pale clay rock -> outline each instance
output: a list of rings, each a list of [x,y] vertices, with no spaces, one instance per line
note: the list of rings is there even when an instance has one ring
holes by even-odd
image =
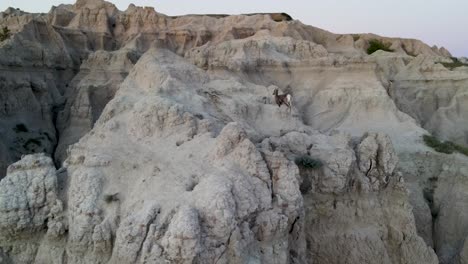
[[[58,198],[57,179],[52,159],[41,154],[27,155],[21,160],[13,164],[8,167],[8,176],[3,179],[0,183],[0,232],[3,238],[8,241],[29,233],[39,232],[44,229],[48,229],[47,233],[56,236],[62,235],[64,231],[56,221],[60,221],[61,214],[63,210],[63,204]]]
[[[48,14],[30,14],[12,8],[0,13],[0,25],[11,28],[13,35],[0,44],[0,85],[3,89],[0,98],[0,263],[438,263],[465,263],[467,252],[465,243],[468,227],[463,208],[466,200],[466,158],[458,154],[451,156],[436,153],[422,144],[421,136],[429,132],[464,145],[468,142],[466,122],[466,88],[468,72],[462,68],[448,70],[439,62],[449,62],[451,55],[445,48],[431,47],[417,40],[381,37],[374,34],[340,35],[285,19],[282,14],[262,14],[227,16],[192,16],[168,17],[150,8],[131,5],[124,12],[105,1],[78,0],[75,4],[53,7]],[[274,105],[272,92],[276,88],[293,95],[292,112]],[[369,40],[375,38],[388,42],[396,52],[377,52],[368,57],[365,53]],[[316,170],[295,165],[294,160],[302,154],[320,160],[322,166]],[[18,73],[18,66],[29,70]]]

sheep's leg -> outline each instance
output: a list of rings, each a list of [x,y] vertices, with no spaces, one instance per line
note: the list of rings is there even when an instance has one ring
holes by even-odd
[[[290,113],[291,111],[291,106],[289,102],[285,101],[282,103],[287,106],[289,110]]]
[[[292,96],[290,94],[287,94],[287,97],[286,95],[288,106],[291,114],[292,108]]]

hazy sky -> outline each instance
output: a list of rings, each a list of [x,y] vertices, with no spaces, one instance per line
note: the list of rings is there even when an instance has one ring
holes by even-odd
[[[337,33],[375,33],[383,36],[414,38],[422,40],[430,45],[445,46],[454,56],[468,56],[468,0],[379,0],[322,0],[318,1],[308,0],[201,0],[136,0],[132,1],[120,0],[110,0],[121,10],[125,10],[131,2],[139,6],[154,6],[156,11],[169,15],[219,13],[234,14],[260,12],[285,12],[304,23],[318,27]],[[74,3],[74,0],[0,0],[0,10],[4,10],[9,6],[17,7],[30,12],[48,12],[51,6],[63,3]]]

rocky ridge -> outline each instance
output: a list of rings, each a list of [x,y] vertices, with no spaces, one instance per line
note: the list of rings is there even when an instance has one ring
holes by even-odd
[[[372,34],[340,35],[306,25],[283,14],[216,15],[167,17],[151,8],[131,5],[123,12],[109,2],[80,0],[73,5],[59,5],[46,14],[30,14],[11,8],[0,14],[0,26],[8,26],[14,35],[0,44],[0,133],[0,215],[0,263],[377,263],[466,263],[466,202],[467,158],[460,154],[441,154],[425,146],[420,136],[430,133],[461,144],[468,144],[466,117],[468,113],[468,67],[447,69],[440,63],[452,61],[450,53],[443,48],[431,47],[417,40],[380,37]],[[273,104],[272,92],[276,88],[293,95],[292,113]],[[389,43],[394,52],[379,51],[371,55],[365,53],[370,38]],[[294,161],[306,156],[320,162],[319,168],[310,168]]]

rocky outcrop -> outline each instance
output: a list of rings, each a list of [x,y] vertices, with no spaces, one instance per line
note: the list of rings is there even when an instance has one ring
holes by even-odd
[[[60,163],[64,161],[66,157],[66,150],[68,146],[76,142],[83,136],[92,129],[93,125],[98,119],[105,106],[113,97],[130,70],[138,59],[140,55],[136,52],[132,50],[122,50],[113,52],[99,51],[92,54],[82,65],[79,73],[70,81],[69,88],[64,96],[68,99],[62,111],[58,113],[56,125],[60,138],[54,153],[56,160]]]
[[[0,155],[0,178],[6,175],[6,167],[13,162],[17,161],[23,154],[40,152],[53,153],[57,137],[54,124],[54,105],[59,104],[64,101],[57,86],[60,79],[68,77],[50,74],[46,71],[39,71],[30,73],[20,71],[17,69],[5,69],[0,76],[0,86],[2,90],[0,97],[1,104],[0,115],[0,120],[2,136],[1,140],[0,148],[4,149]]]
[[[391,93],[398,107],[413,117],[425,128],[441,138],[463,144],[468,144],[466,133],[468,129],[462,119],[467,114],[466,103],[466,86],[468,81],[466,72],[454,70],[449,70],[429,57],[421,55],[414,59],[404,67],[403,66],[394,77],[394,82],[390,85]]]
[[[319,263],[359,263],[363,262],[396,263],[412,262],[417,263],[438,263],[434,253],[416,233],[414,221],[409,203],[405,185],[402,175],[394,170],[398,162],[388,137],[383,134],[368,134],[355,143],[351,143],[348,135],[339,133],[329,137],[321,136],[311,136],[295,133],[290,133],[279,139],[268,139],[261,144],[280,149],[291,155],[309,155],[323,162],[323,167],[311,169],[303,166],[299,167],[303,182],[309,186],[303,186],[305,217],[304,231],[306,235],[307,257]],[[310,149],[300,149],[304,146],[310,146]]]
[[[338,35],[294,21],[284,14],[251,14],[243,16],[192,16],[170,17],[158,13],[152,8],[143,8],[130,5],[126,11],[119,11],[113,4],[101,1],[79,1],[73,5],[62,5],[52,8],[48,14],[30,14],[11,8],[1,13],[0,26],[8,26],[14,33],[12,37],[3,43],[0,50],[1,66],[6,67],[4,72],[17,72],[16,67],[31,67],[42,72],[41,76],[52,76],[46,82],[48,86],[56,86],[62,98],[55,91],[45,90],[47,97],[53,97],[52,102],[46,102],[50,107],[42,107],[41,112],[51,117],[41,123],[59,127],[57,132],[49,128],[38,127],[30,121],[26,121],[26,125],[49,135],[41,145],[48,145],[45,151],[55,155],[58,164],[64,160],[67,147],[75,142],[91,128],[99,115],[102,105],[109,100],[130,68],[121,70],[122,78],[115,75],[109,83],[102,83],[105,74],[86,74],[92,65],[97,63],[93,72],[100,72],[98,63],[116,64],[103,71],[114,71],[123,63],[116,60],[125,60],[120,54],[141,54],[150,48],[154,42],[179,54],[188,56],[193,62],[202,67],[222,67],[228,63],[231,70],[245,70],[254,68],[262,64],[270,65],[279,63],[284,66],[294,63],[287,59],[284,65],[280,56],[287,55],[300,64],[304,59],[323,58],[329,53],[349,55],[362,55],[368,40],[381,37],[374,35],[359,35],[359,40],[354,41],[352,35]],[[395,51],[401,54],[409,53],[431,56],[447,56],[446,52],[435,50],[418,40],[384,39],[393,43],[392,47],[403,46]],[[434,132],[443,130],[447,125],[446,119],[451,120],[452,113],[442,112],[426,127]],[[86,103],[87,94],[96,95],[99,107],[94,106],[92,117],[88,118],[84,113],[91,103]],[[450,128],[440,136],[461,141],[464,136],[464,131]],[[20,155],[38,151],[35,149],[21,149],[11,160],[17,160]],[[15,136],[9,136],[3,143],[7,148],[15,144]],[[27,109],[32,104],[26,100],[21,100],[20,109]],[[240,52],[236,58],[237,62],[225,63],[228,58],[232,58],[233,52]],[[70,109],[79,109],[81,118],[71,116]],[[339,63],[349,64],[341,58],[329,61],[333,65]],[[82,78],[86,78],[95,85],[80,84]],[[26,112],[28,116],[38,113],[37,109]],[[103,50],[108,51],[113,55],[104,55]],[[308,64],[319,66],[324,62]],[[9,79],[10,74],[4,74],[4,78]],[[15,81],[24,77],[14,76]],[[291,84],[279,82],[279,86]],[[5,159],[3,167],[10,162]],[[283,38],[272,40],[272,36]],[[23,49],[14,49],[20,45]],[[131,55],[133,59],[140,55]],[[458,124],[458,120],[449,121]],[[34,83],[33,87],[42,86]],[[109,61],[109,56],[115,57]],[[15,116],[15,120],[21,119]]]
[[[135,142],[124,142],[118,147],[128,154],[121,157],[108,144],[90,143],[97,139],[89,134],[72,148],[66,163],[70,178],[70,243],[69,260],[78,263],[85,261],[110,261],[116,263],[125,263],[143,260],[159,262],[164,260],[183,263],[195,261],[206,262],[217,261],[228,262],[233,261],[244,262],[250,259],[261,259],[267,262],[277,257],[283,260],[291,258],[289,252],[300,242],[297,237],[291,237],[290,245],[286,244],[288,233],[297,216],[302,213],[302,197],[300,193],[297,167],[290,161],[280,156],[275,159],[276,166],[291,168],[293,172],[281,171],[272,182],[266,162],[240,125],[231,123],[219,132],[220,122],[214,118],[201,119],[188,110],[197,106],[203,99],[194,88],[172,95],[163,93],[178,82],[192,81],[190,85],[197,86],[196,80],[204,82],[208,79],[202,71],[165,51],[151,51],[141,59],[113,100],[109,103],[91,134],[104,136],[97,141],[103,142],[131,135]],[[174,79],[162,85],[148,86],[141,76],[153,71],[155,67],[161,67],[155,79]],[[109,238],[116,237],[113,248],[104,247],[107,251],[96,253],[96,237]],[[256,230],[250,223],[271,219],[274,224],[271,228]],[[128,171],[139,171],[139,179],[122,177],[128,172],[121,166],[128,167]],[[105,195],[116,193],[118,198],[105,205]],[[175,101],[188,98],[193,99],[193,106],[188,101],[182,106]],[[123,219],[114,231],[112,223],[122,215]],[[139,148],[145,146],[159,146],[157,151],[151,147],[143,152]],[[160,96],[149,96],[155,89],[161,89]],[[186,69],[187,75],[179,75],[175,69]],[[207,147],[202,153],[197,148],[201,144]],[[266,244],[257,243],[257,237],[262,237]],[[101,235],[105,226],[111,227],[104,229],[111,235]],[[271,200],[278,195],[278,205]],[[102,211],[102,205],[113,209]],[[191,163],[189,167],[179,165],[187,162]],[[226,173],[236,168],[237,173]],[[94,153],[90,160],[87,153]],[[112,173],[115,169],[120,170],[118,174]],[[171,157],[164,153],[177,154]],[[138,71],[144,64],[145,70]],[[127,105],[135,105],[133,110]],[[93,144],[96,149],[88,149]],[[128,244],[129,236],[133,242]],[[279,241],[273,243],[273,237]],[[98,242],[105,245],[110,242]],[[126,97],[133,94],[133,99]],[[216,138],[211,137],[220,133]]]
[[[42,154],[24,156],[20,161],[9,166],[7,175],[0,183],[0,231],[3,256],[0,255],[5,263],[32,263],[44,257],[43,254],[47,254],[46,258],[50,261],[58,256],[57,251],[52,246],[61,240],[66,231],[66,223],[63,217],[64,205],[60,199],[55,168],[51,159]],[[47,241],[41,245],[40,240]]]
[[[15,263],[400,263],[465,263],[465,217],[462,210],[465,200],[466,156],[439,154],[424,145],[420,136],[429,133],[466,145],[465,102],[467,71],[463,67],[448,69],[450,52],[413,40],[382,37],[370,34],[340,35],[300,23],[284,14],[212,15],[165,16],[150,8],[131,5],[124,12],[105,1],[78,0],[75,4],[53,7],[48,14],[29,14],[12,8],[0,14],[0,26],[11,26],[12,36],[0,44],[0,179],[0,224],[0,262]],[[275,88],[291,94],[293,99],[292,111],[274,106],[272,94]],[[389,43],[394,52],[378,51],[371,55],[365,53],[371,38]]]
[[[252,109],[240,111],[244,106],[232,98],[236,94],[255,90],[256,85],[246,85],[230,80],[224,86],[214,85],[221,82],[166,50],[152,49],[142,57],[104,110],[94,128],[70,149],[65,166],[69,178],[67,208],[68,239],[61,249],[72,263],[106,262],[125,263],[144,261],[155,263],[166,261],[181,263],[219,261],[223,262],[302,263],[311,257],[317,260],[327,259],[333,262],[340,262],[326,245],[343,251],[350,250],[346,240],[336,248],[336,243],[345,232],[327,240],[329,229],[321,226],[333,226],[328,217],[317,213],[318,208],[330,204],[325,197],[338,195],[344,201],[353,197],[365,203],[385,203],[376,209],[403,217],[376,227],[376,234],[362,239],[363,247],[379,243],[378,253],[359,255],[355,260],[377,261],[382,254],[388,255],[388,262],[400,258],[402,262],[435,262],[436,256],[417,235],[404,187],[400,177],[394,175],[396,160],[389,138],[382,134],[368,134],[354,149],[350,147],[350,137],[343,134],[325,136],[292,121],[290,117],[283,117],[287,110],[276,109],[253,96],[246,97],[245,105]],[[314,186],[304,197],[300,190],[305,176],[293,161],[296,155],[313,155],[324,161],[324,168],[307,174]],[[276,112],[278,125],[266,132],[261,129],[265,112],[262,108]],[[385,190],[401,199],[403,206],[390,198],[373,198],[372,193]],[[340,226],[360,225],[355,218],[344,217]],[[386,218],[379,213],[372,222],[378,223]],[[398,235],[377,236],[390,230]],[[399,252],[392,245],[404,243]],[[264,138],[257,146],[251,139]],[[35,250],[33,246],[28,258],[33,259]],[[236,120],[239,122],[226,124],[224,120]],[[350,204],[349,210],[354,214],[355,206]],[[8,257],[18,258],[13,251]],[[291,133],[284,130],[289,125]],[[110,142],[121,142],[118,146]],[[332,203],[330,210],[336,211]]]
[[[52,235],[60,235],[64,230],[61,222],[56,221],[63,209],[62,203],[58,198],[57,181],[53,164],[51,159],[40,154],[26,156],[21,160],[9,166],[8,171],[8,176],[2,181],[0,186],[1,192],[0,202],[1,214],[1,224],[0,231],[4,240],[13,240],[30,233],[46,230]]]

